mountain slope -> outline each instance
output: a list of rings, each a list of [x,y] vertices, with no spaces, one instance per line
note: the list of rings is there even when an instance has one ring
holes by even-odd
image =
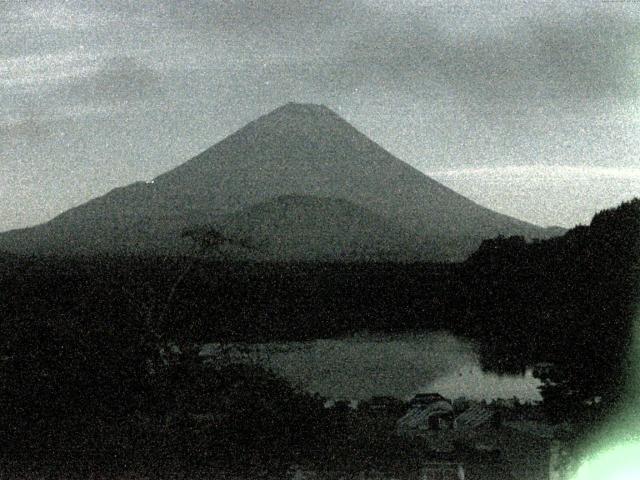
[[[499,235],[523,235],[527,237],[548,237],[546,230],[479,206],[394,157],[326,107],[306,104],[287,104],[259,118],[182,165],[158,177],[152,183],[137,183],[118,189],[66,212],[46,224],[0,235],[0,249],[23,253],[89,253],[97,251],[111,253],[173,251],[181,246],[180,231],[190,226],[210,223],[222,216],[279,197],[289,195],[307,195],[344,200],[367,209],[380,218],[392,219],[413,235],[439,245],[437,259],[462,258],[473,250],[482,239]]]
[[[293,195],[284,195],[222,217],[213,222],[213,226],[230,238],[248,239],[257,249],[254,255],[260,258],[294,261],[342,260],[406,260],[417,259],[428,260],[434,258],[434,246],[427,241],[404,229],[400,224],[347,201],[333,198]]]

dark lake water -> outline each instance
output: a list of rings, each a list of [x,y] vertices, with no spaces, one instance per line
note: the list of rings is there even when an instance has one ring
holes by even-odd
[[[379,395],[388,395],[407,399],[417,392],[437,392],[452,399],[464,396],[471,399],[518,398],[523,401],[536,401],[541,399],[537,388],[540,384],[529,369],[524,375],[499,375],[482,371],[473,345],[446,333],[432,333],[419,335],[372,335],[364,334],[338,339],[318,340],[307,342],[272,343],[242,346],[243,353],[237,355],[244,361],[254,361],[269,367],[304,389],[332,399],[364,399]],[[216,356],[221,347],[217,344],[208,344],[203,347],[202,353]]]

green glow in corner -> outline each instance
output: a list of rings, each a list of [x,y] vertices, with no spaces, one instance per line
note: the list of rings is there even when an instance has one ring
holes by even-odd
[[[579,468],[573,480],[640,480],[640,441],[636,443],[621,445],[600,453],[591,458],[587,459]]]
[[[575,475],[570,480],[640,480],[640,314],[636,314],[634,327],[632,348],[629,353],[633,359],[630,369],[627,373],[627,391],[626,400],[618,415],[613,418],[594,446],[594,453],[583,460]]]

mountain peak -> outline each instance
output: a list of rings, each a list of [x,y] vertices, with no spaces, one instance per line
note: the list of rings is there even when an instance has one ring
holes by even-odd
[[[327,106],[318,104],[289,102],[263,115],[236,132],[223,141],[230,145],[235,143],[234,149],[254,150],[246,153],[254,157],[257,155],[262,156],[266,150],[278,150],[278,156],[282,157],[293,153],[298,154],[305,150],[307,156],[318,156],[318,152],[313,150],[314,146],[347,143],[364,145],[373,143],[359,132],[350,124]]]
[[[414,242],[430,239],[441,258],[461,258],[475,249],[482,239],[504,234],[543,238],[549,235],[539,228],[488,210],[455,193],[392,155],[326,106],[314,104],[290,102],[260,117],[185,163],[155,178],[152,189],[148,184],[136,184],[121,188],[61,215],[47,224],[35,229],[0,236],[0,249],[16,251],[71,252],[171,251],[181,245],[180,231],[191,226],[210,224],[222,216],[271,201],[271,207],[251,211],[267,215],[267,220],[278,218],[279,213],[291,215],[293,220],[285,225],[292,227],[297,222],[318,223],[317,229],[309,229],[321,239],[323,227],[329,229],[337,218],[357,219],[356,207],[365,208],[375,216],[365,215],[383,231],[390,220],[411,234]],[[347,211],[353,214],[337,215]]]
[[[322,104],[304,103],[293,102],[289,102],[274,110],[284,112],[309,113],[333,113],[329,108]]]
[[[336,113],[324,105],[319,104],[305,103],[288,102],[263,116],[262,119],[294,119],[295,121],[299,121],[303,119],[325,119],[330,118],[337,119],[341,119]]]

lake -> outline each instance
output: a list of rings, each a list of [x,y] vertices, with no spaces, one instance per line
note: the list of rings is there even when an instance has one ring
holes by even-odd
[[[306,342],[268,343],[260,344],[236,344],[226,347],[236,361],[247,361],[256,362],[272,369],[303,389],[331,399],[348,399],[361,400],[381,395],[387,395],[407,399],[419,392],[437,392],[448,398],[454,399],[462,396],[476,400],[500,398],[508,399],[516,397],[523,401],[537,401],[541,399],[538,389],[540,381],[533,377],[532,370],[527,370],[524,375],[499,375],[481,370],[477,352],[472,343],[443,332],[415,335],[380,335],[362,334],[336,339],[325,339]],[[224,348],[221,344],[212,343],[202,346],[201,355],[216,359]]]

